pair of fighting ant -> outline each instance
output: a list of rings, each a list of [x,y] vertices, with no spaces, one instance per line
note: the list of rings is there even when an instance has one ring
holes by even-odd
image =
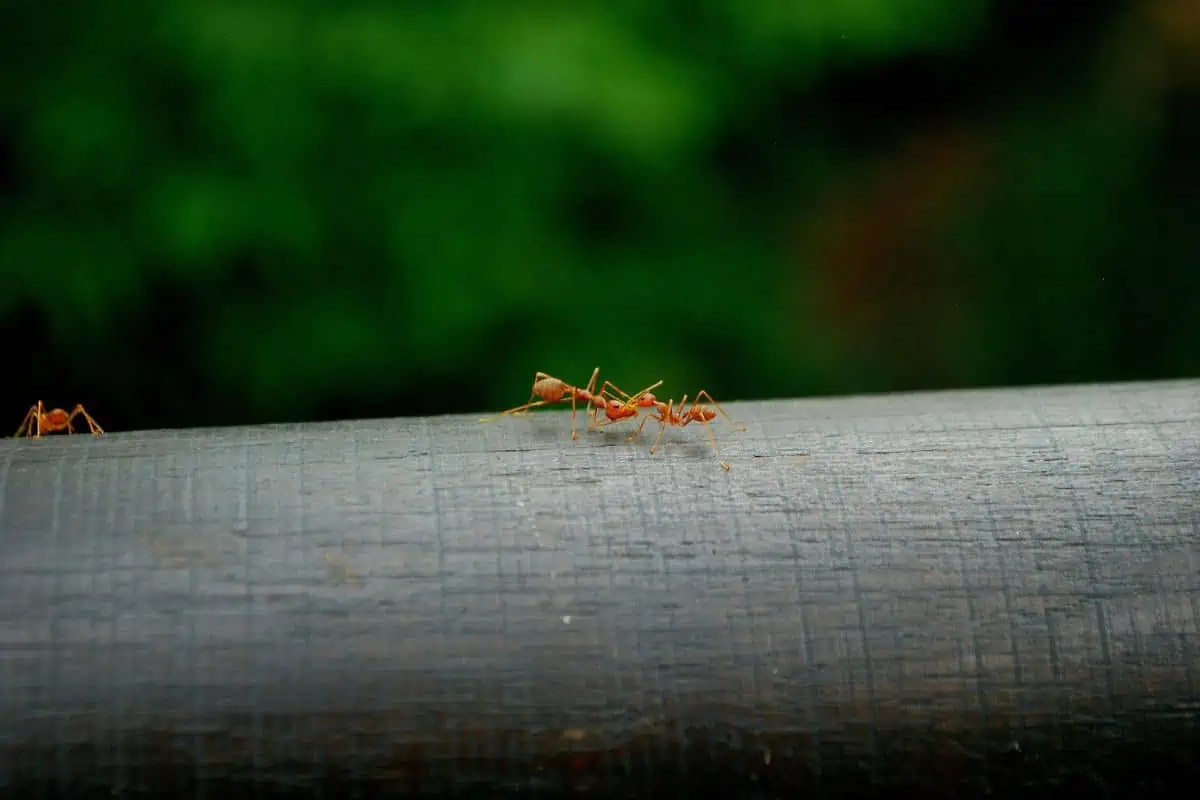
[[[572,440],[577,439],[577,403],[588,404],[588,431],[638,416],[640,410],[648,409],[651,413],[643,418],[637,429],[627,437],[626,442],[636,438],[650,419],[659,422],[660,429],[650,449],[651,454],[655,453],[662,436],[668,426],[683,428],[692,422],[702,422],[719,460],[720,453],[710,425],[719,411],[735,430],[746,431],[745,427],[734,422],[719,404],[703,389],[698,392],[691,406],[687,407],[687,394],[677,405],[673,398],[664,404],[652,392],[662,384],[662,379],[631,396],[608,380],[604,381],[599,392],[594,391],[599,372],[596,366],[586,387],[581,389],[543,372],[536,372],[529,402],[496,415],[521,414],[534,407],[571,400],[572,406]],[[720,466],[727,471],[731,468],[726,461],[720,460]],[[705,398],[716,410],[700,403]],[[485,422],[497,417],[490,417],[480,420]],[[602,411],[606,419],[598,420]]]
[[[87,413],[82,404],[77,404],[71,412],[58,408],[46,410],[43,402],[39,400],[27,413],[14,438],[18,438],[24,435],[33,438],[40,438],[45,434],[62,431],[74,434],[73,421],[81,415],[88,425],[92,435],[98,436],[105,433],[98,423]]]

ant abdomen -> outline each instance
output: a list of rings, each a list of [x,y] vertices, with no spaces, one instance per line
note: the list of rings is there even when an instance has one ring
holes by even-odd
[[[533,387],[533,394],[545,401],[553,403],[561,400],[566,393],[565,385],[560,379],[554,378],[545,378],[536,382]]]
[[[65,426],[69,418],[69,414],[63,409],[53,409],[45,413],[43,418],[45,422],[54,427]]]

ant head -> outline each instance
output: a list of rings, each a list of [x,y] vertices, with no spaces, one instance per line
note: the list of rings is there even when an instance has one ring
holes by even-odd
[[[607,404],[606,415],[610,420],[624,419],[637,415],[637,410],[636,406],[630,403],[624,403],[614,399],[610,399]]]
[[[664,381],[660,380],[643,390],[635,394],[628,402],[633,405],[639,408],[653,408],[657,406],[658,401],[652,390],[661,385]]]

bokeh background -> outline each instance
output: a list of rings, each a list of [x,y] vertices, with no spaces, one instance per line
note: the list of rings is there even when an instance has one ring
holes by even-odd
[[[525,401],[535,369],[583,383],[595,366],[629,391],[663,378],[665,396],[706,389],[723,400],[932,388],[1198,376],[1200,366],[1200,5],[1194,0],[1064,3],[1035,0],[625,0],[509,3],[276,0],[18,0],[5,4],[0,36],[0,325],[9,377],[0,408],[14,431],[30,403],[83,404],[110,430],[499,410]]]

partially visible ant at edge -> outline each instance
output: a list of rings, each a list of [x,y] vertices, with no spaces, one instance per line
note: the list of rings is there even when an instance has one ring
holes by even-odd
[[[83,416],[93,436],[101,436],[104,432],[100,425],[87,413],[82,404],[77,404],[71,412],[58,408],[46,410],[43,401],[39,401],[31,407],[13,438],[19,438],[24,435],[30,438],[41,438],[44,434],[65,431],[69,434],[74,434],[73,423],[78,416]]]

